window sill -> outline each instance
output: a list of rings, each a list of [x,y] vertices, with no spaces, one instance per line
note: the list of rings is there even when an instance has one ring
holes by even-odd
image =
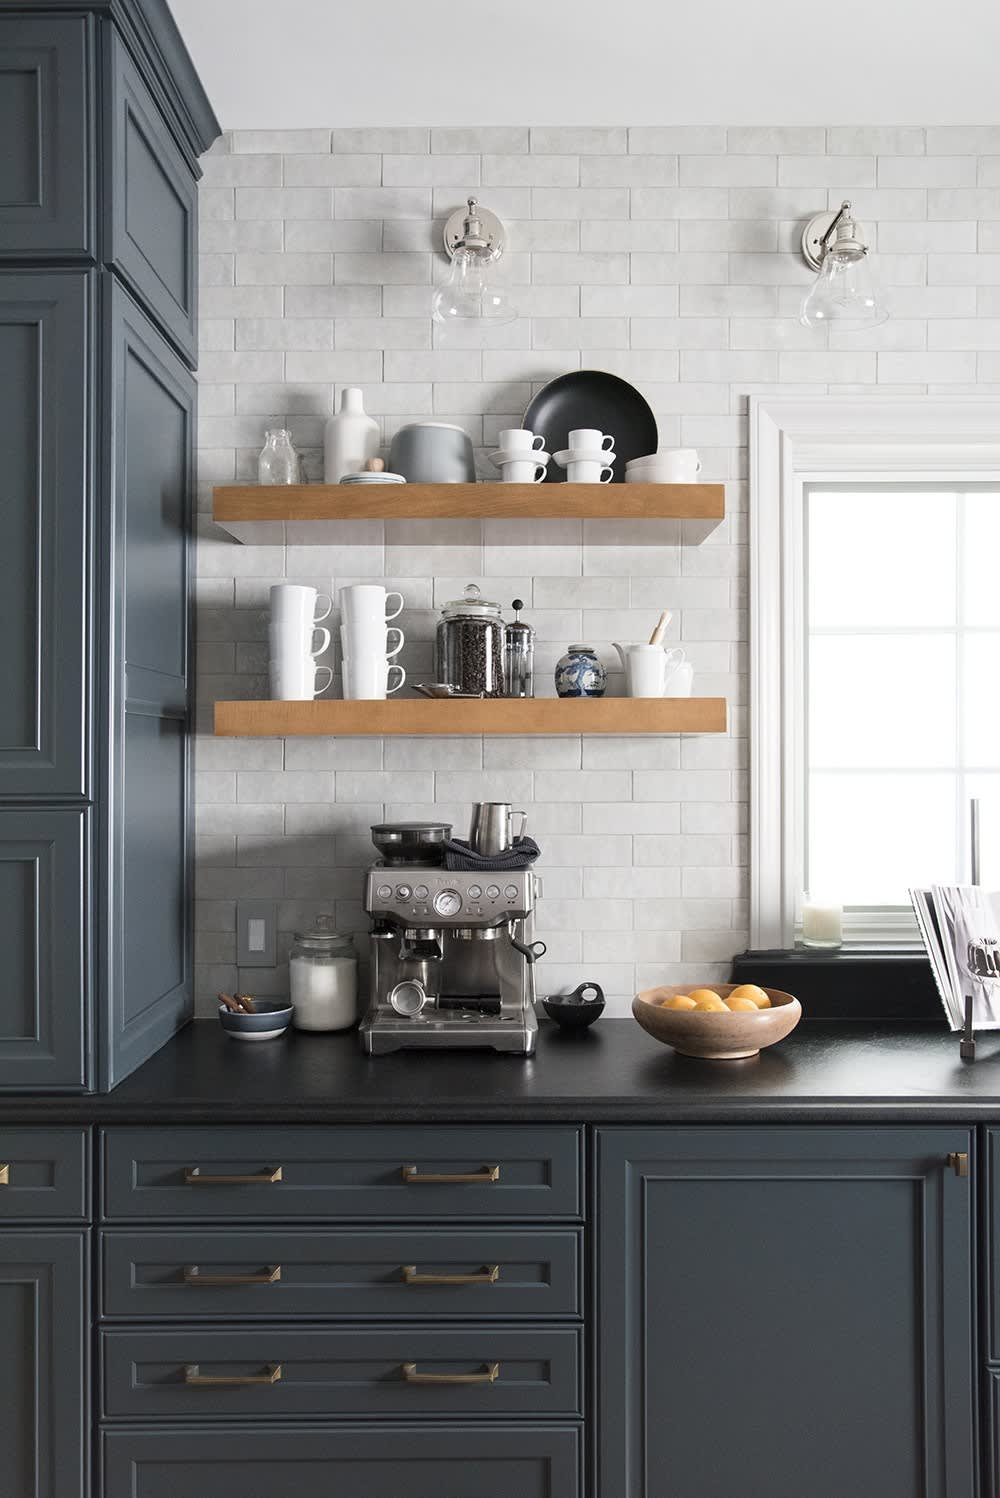
[[[733,959],[732,978],[734,982],[752,982],[789,991],[801,1000],[807,1017],[852,1020],[943,1020],[942,1008],[927,957],[922,947],[858,944],[830,950],[798,947],[790,950],[747,951]]]

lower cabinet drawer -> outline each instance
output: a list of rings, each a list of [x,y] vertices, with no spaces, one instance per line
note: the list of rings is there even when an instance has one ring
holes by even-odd
[[[85,1220],[89,1215],[89,1179],[90,1132],[86,1128],[29,1126],[0,1129],[0,1222],[44,1220]]]
[[[106,1318],[199,1320],[236,1317],[284,1320],[297,1317],[426,1318],[437,1321],[569,1317],[581,1315],[581,1236],[572,1228],[546,1232],[501,1230],[496,1228],[369,1231],[258,1231],[198,1228],[186,1231],[102,1232],[102,1315]]]
[[[206,1498],[348,1498],[515,1498],[579,1498],[581,1487],[581,1433],[578,1428],[496,1422],[489,1425],[447,1425],[418,1429],[382,1424],[365,1428],[325,1429],[301,1425],[274,1431],[237,1426],[209,1429],[177,1425],[152,1432],[143,1429],[106,1431],[103,1437],[103,1498],[178,1498],[184,1494]]]
[[[574,1328],[467,1328],[446,1330],[415,1325],[383,1330],[353,1328],[313,1330],[271,1326],[244,1330],[191,1327],[175,1330],[113,1331],[102,1336],[103,1417],[107,1419],[166,1417],[330,1418],[336,1416],[578,1416],[582,1411],[580,1331]]]

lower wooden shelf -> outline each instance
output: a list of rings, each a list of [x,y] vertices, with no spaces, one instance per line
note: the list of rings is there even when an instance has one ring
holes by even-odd
[[[439,736],[616,734],[621,736],[720,733],[726,731],[727,715],[725,698],[678,698],[465,699],[461,700],[397,699],[374,701],[317,700],[313,701],[220,701],[215,704],[215,733],[219,736],[253,737],[435,735]]]

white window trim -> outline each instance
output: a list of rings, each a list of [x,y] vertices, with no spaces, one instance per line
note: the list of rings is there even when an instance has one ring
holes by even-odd
[[[805,484],[820,482],[953,479],[957,482],[1000,482],[1000,405],[993,399],[891,398],[874,394],[863,401],[823,396],[789,398],[751,397],[749,411],[750,543],[750,941],[753,948],[787,948],[793,946],[803,799],[802,789],[801,714],[796,711],[802,683],[803,491]],[[892,934],[873,925],[873,940]]]

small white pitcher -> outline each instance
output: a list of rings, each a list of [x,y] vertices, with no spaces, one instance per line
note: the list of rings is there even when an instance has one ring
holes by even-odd
[[[665,695],[668,677],[684,659],[684,651],[678,647],[665,648],[661,645],[652,645],[643,643],[623,644],[612,642],[621,660],[626,679],[626,694],[630,697],[661,697]]]

